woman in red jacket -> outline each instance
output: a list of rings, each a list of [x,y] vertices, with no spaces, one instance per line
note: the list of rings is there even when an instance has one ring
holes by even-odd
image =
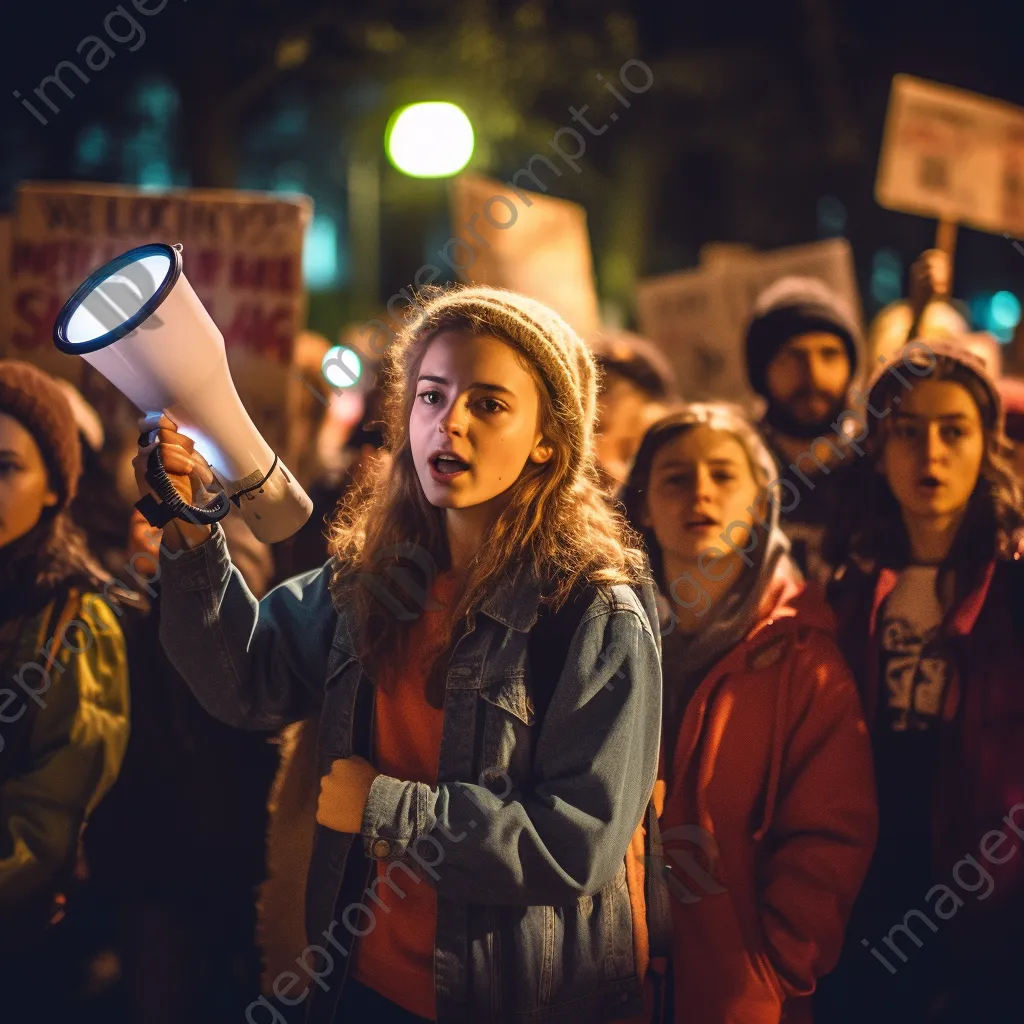
[[[873,742],[880,811],[879,847],[850,929],[848,948],[827,992],[830,1021],[964,1022],[1021,1019],[1018,969],[1024,950],[1024,767],[1024,568],[1020,560],[1021,490],[1009,464],[998,391],[979,359],[950,343],[910,344],[881,369],[869,391],[863,475],[843,503],[850,520],[837,523],[829,540],[834,565],[845,557],[829,592],[840,623],[840,638],[862,693]]]
[[[804,582],[791,560],[771,492],[778,473],[770,454],[752,427],[726,405],[692,405],[657,422],[644,437],[625,494],[627,516],[645,538],[664,604],[662,777],[668,786],[661,821],[672,894],[674,1020],[688,1024],[766,1024],[809,1018],[808,996],[839,956],[846,922],[875,844],[876,812],[867,735],[853,679],[833,640],[833,621],[818,589]]]

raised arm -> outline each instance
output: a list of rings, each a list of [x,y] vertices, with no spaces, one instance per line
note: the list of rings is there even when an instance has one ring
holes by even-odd
[[[164,528],[160,557],[160,640],[168,658],[206,710],[221,721],[240,728],[274,730],[315,713],[320,707],[337,617],[330,594],[328,567],[288,580],[258,603],[229,557],[222,529],[173,519]],[[154,442],[141,448],[133,463],[140,494],[152,493],[145,474],[151,447],[158,445],[168,476],[181,497],[191,504],[194,493],[213,482],[212,473],[187,436],[178,433],[173,422],[163,415],[156,429],[146,420],[139,422],[145,431],[139,442]]]
[[[190,551],[161,551],[160,641],[170,661],[185,680],[202,706],[213,716],[234,727],[273,730],[317,712],[321,705],[337,615],[329,591],[330,565],[282,583],[258,603],[230,559],[221,527],[216,525],[209,540]]]

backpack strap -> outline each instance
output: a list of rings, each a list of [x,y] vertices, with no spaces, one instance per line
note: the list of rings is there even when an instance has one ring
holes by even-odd
[[[534,707],[535,721],[538,725],[543,721],[568,657],[572,641],[586,611],[596,595],[598,588],[588,583],[574,589],[564,604],[555,612],[548,606],[541,606],[537,621],[530,631],[528,639],[528,657],[531,679],[530,697]]]
[[[587,584],[576,588],[556,613],[542,605],[538,618],[528,637],[528,656],[531,678],[531,699],[534,706],[535,724],[539,727],[545,716],[556,686],[564,668],[572,641],[586,611],[592,603],[597,592],[596,586]],[[671,947],[672,925],[664,858],[657,813],[652,796],[648,803],[644,818],[645,840],[644,892],[649,946],[651,957],[668,957]],[[649,592],[634,587],[657,639],[660,635],[656,606]]]

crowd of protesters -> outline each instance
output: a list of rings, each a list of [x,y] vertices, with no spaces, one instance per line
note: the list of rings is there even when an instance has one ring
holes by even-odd
[[[745,334],[746,371],[758,407],[692,400],[656,345],[622,330],[583,340],[553,311],[526,297],[478,286],[435,293],[354,394],[334,395],[317,373],[327,342],[304,335],[293,368],[309,392],[291,426],[314,513],[304,530],[270,550],[233,515],[211,528],[173,519],[161,532],[134,510],[154,445],[182,498],[200,500],[214,480],[191,440],[167,419],[127,450],[73,388],[20,361],[0,363],[0,1020],[139,1022],[651,1021],[678,1024],[946,1024],[1009,1017],[1017,1003],[1014,965],[1024,954],[1024,765],[1024,491],[1024,381],[1002,376],[998,349],[948,296],[949,260],[932,250],[913,266],[908,298],[882,311],[866,333],[841,298],[816,279],[782,278],[758,297]]]

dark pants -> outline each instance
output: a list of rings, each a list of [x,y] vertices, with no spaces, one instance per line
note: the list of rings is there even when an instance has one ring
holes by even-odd
[[[383,997],[375,991],[349,978],[344,987],[335,1020],[335,1024],[411,1024],[429,1024],[428,1019],[415,1015]]]
[[[891,912],[861,928],[856,920],[848,933],[846,949],[837,970],[819,981],[814,1007],[814,1024],[976,1024],[1020,1020],[1021,988],[1016,982],[1023,947],[1009,940],[991,956],[968,957],[961,948],[957,953],[945,947],[943,935],[918,926],[921,947],[902,938],[905,963],[877,938],[874,947],[890,963],[891,971],[859,943],[860,937],[886,935],[886,929],[901,920]]]

